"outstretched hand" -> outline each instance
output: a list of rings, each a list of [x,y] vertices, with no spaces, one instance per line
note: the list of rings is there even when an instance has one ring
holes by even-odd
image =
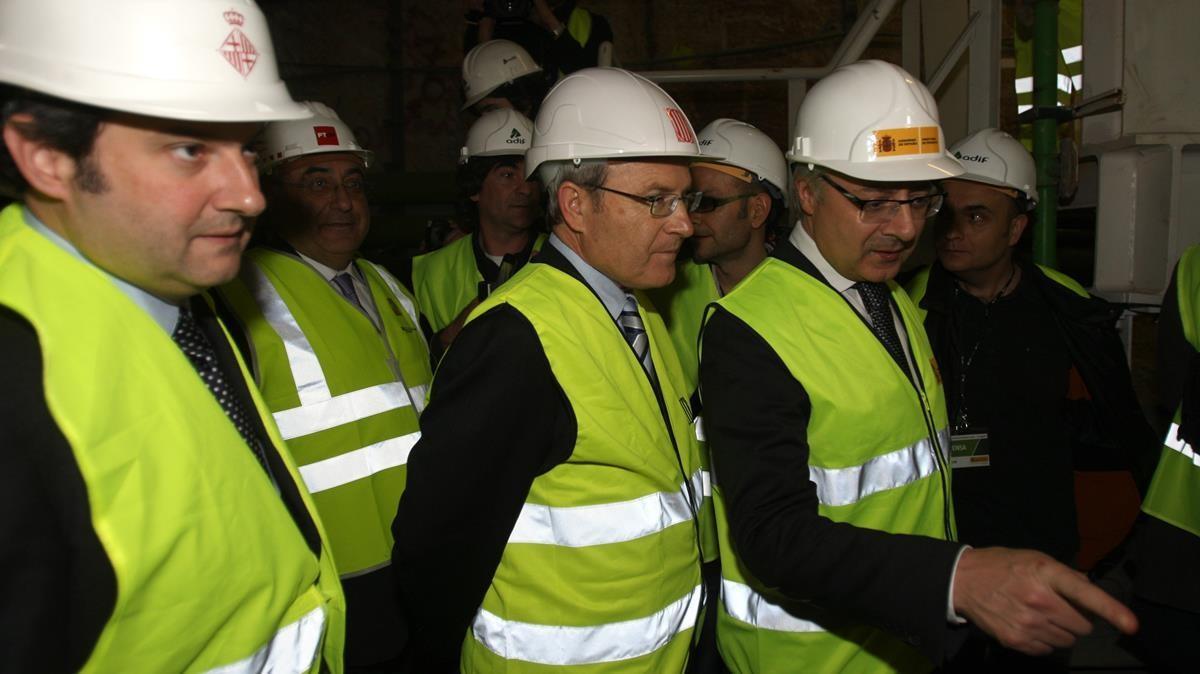
[[[1127,607],[1087,580],[1086,576],[1037,551],[995,547],[965,550],[960,558],[952,591],[955,610],[1006,646],[1030,655],[1046,655],[1054,649],[1072,646],[1077,637],[1090,633],[1093,625],[1081,610],[1104,619],[1123,633],[1132,634],[1137,630],[1137,619]]]

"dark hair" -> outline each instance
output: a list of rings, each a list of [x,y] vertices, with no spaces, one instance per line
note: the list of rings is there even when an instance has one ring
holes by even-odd
[[[459,225],[466,231],[474,232],[479,225],[478,204],[471,198],[479,194],[488,175],[497,167],[516,167],[519,156],[505,155],[501,156],[472,158],[465,164],[459,165],[456,177],[458,192],[458,200],[456,207]]]
[[[90,158],[100,126],[110,113],[95,107],[59,99],[20,89],[2,88],[0,92],[0,128],[11,124],[24,137],[48,146],[62,152],[77,162],[79,169],[75,180],[82,190],[101,193],[106,187],[104,178]],[[0,180],[15,188],[17,194],[23,193],[30,187],[18,170],[5,144],[0,142]],[[33,118],[31,122],[14,122],[12,118],[18,115],[27,115]]]

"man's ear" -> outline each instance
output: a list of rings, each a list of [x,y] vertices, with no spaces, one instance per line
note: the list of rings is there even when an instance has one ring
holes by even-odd
[[[480,195],[481,194],[477,193],[469,197],[470,200],[475,203],[479,203],[480,199]]]
[[[794,187],[797,194],[797,202],[801,210],[804,215],[810,216],[815,212],[818,196],[808,181],[801,177],[797,177],[794,182]]]
[[[65,200],[74,190],[74,180],[78,167],[76,161],[63,152],[53,148],[40,141],[32,140],[20,132],[19,125],[33,123],[33,117],[24,113],[12,116],[3,128],[3,140],[19,172],[32,189],[54,200]]]
[[[1008,242],[1009,247],[1015,246],[1019,241],[1029,222],[1029,218],[1027,214],[1023,213],[1014,217],[1010,222]]]
[[[570,181],[563,181],[560,185],[555,196],[558,200],[559,209],[564,223],[569,229],[577,234],[585,234],[586,228],[584,215],[592,206],[590,193],[583,187]]]
[[[769,194],[765,193],[759,193],[749,198],[750,214],[751,225],[753,229],[758,229],[763,227],[770,213],[772,204]]]

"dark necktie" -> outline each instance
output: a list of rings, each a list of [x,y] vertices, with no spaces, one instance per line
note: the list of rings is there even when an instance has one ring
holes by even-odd
[[[654,375],[653,365],[649,351],[649,340],[642,320],[638,311],[637,299],[631,294],[626,294],[626,301],[617,319],[618,324],[626,340],[632,348],[636,357],[650,376]]]
[[[905,374],[911,378],[911,374],[908,365],[894,322],[890,306],[890,294],[886,285],[882,283],[870,282],[859,282],[854,285],[863,301],[869,315],[872,331]]]
[[[273,476],[267,463],[264,450],[254,433],[249,414],[229,383],[219,365],[215,350],[204,333],[200,329],[190,308],[184,306],[180,311],[180,316],[172,337],[216,399],[227,416],[251,449],[260,464],[274,483]]]
[[[355,291],[353,279],[348,272],[343,272],[336,275],[333,279],[335,286],[343,296],[355,306],[361,309],[363,308]]]

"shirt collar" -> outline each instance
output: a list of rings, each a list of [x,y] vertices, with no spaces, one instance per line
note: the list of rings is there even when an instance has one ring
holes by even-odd
[[[179,307],[163,300],[138,287],[133,285],[97,266],[87,258],[70,242],[49,228],[26,207],[24,211],[25,220],[31,228],[60,248],[82,262],[98,269],[111,279],[115,286],[138,306],[148,313],[153,320],[169,335],[173,333],[179,317]]]
[[[548,240],[551,246],[560,252],[582,277],[585,282],[598,296],[614,320],[618,317],[626,301],[626,293],[619,285],[587,263],[581,257],[553,233]]]
[[[853,287],[856,283],[841,275],[827,260],[819,249],[814,239],[810,236],[801,223],[797,222],[789,237],[789,241],[807,258],[813,263],[817,270],[838,293],[844,293]]]
[[[357,277],[355,270],[355,265],[352,260],[344,269],[336,270],[313,259],[297,251],[297,255],[304,261],[312,267],[328,281],[332,281],[334,277],[342,273],[348,273],[353,277]]]

